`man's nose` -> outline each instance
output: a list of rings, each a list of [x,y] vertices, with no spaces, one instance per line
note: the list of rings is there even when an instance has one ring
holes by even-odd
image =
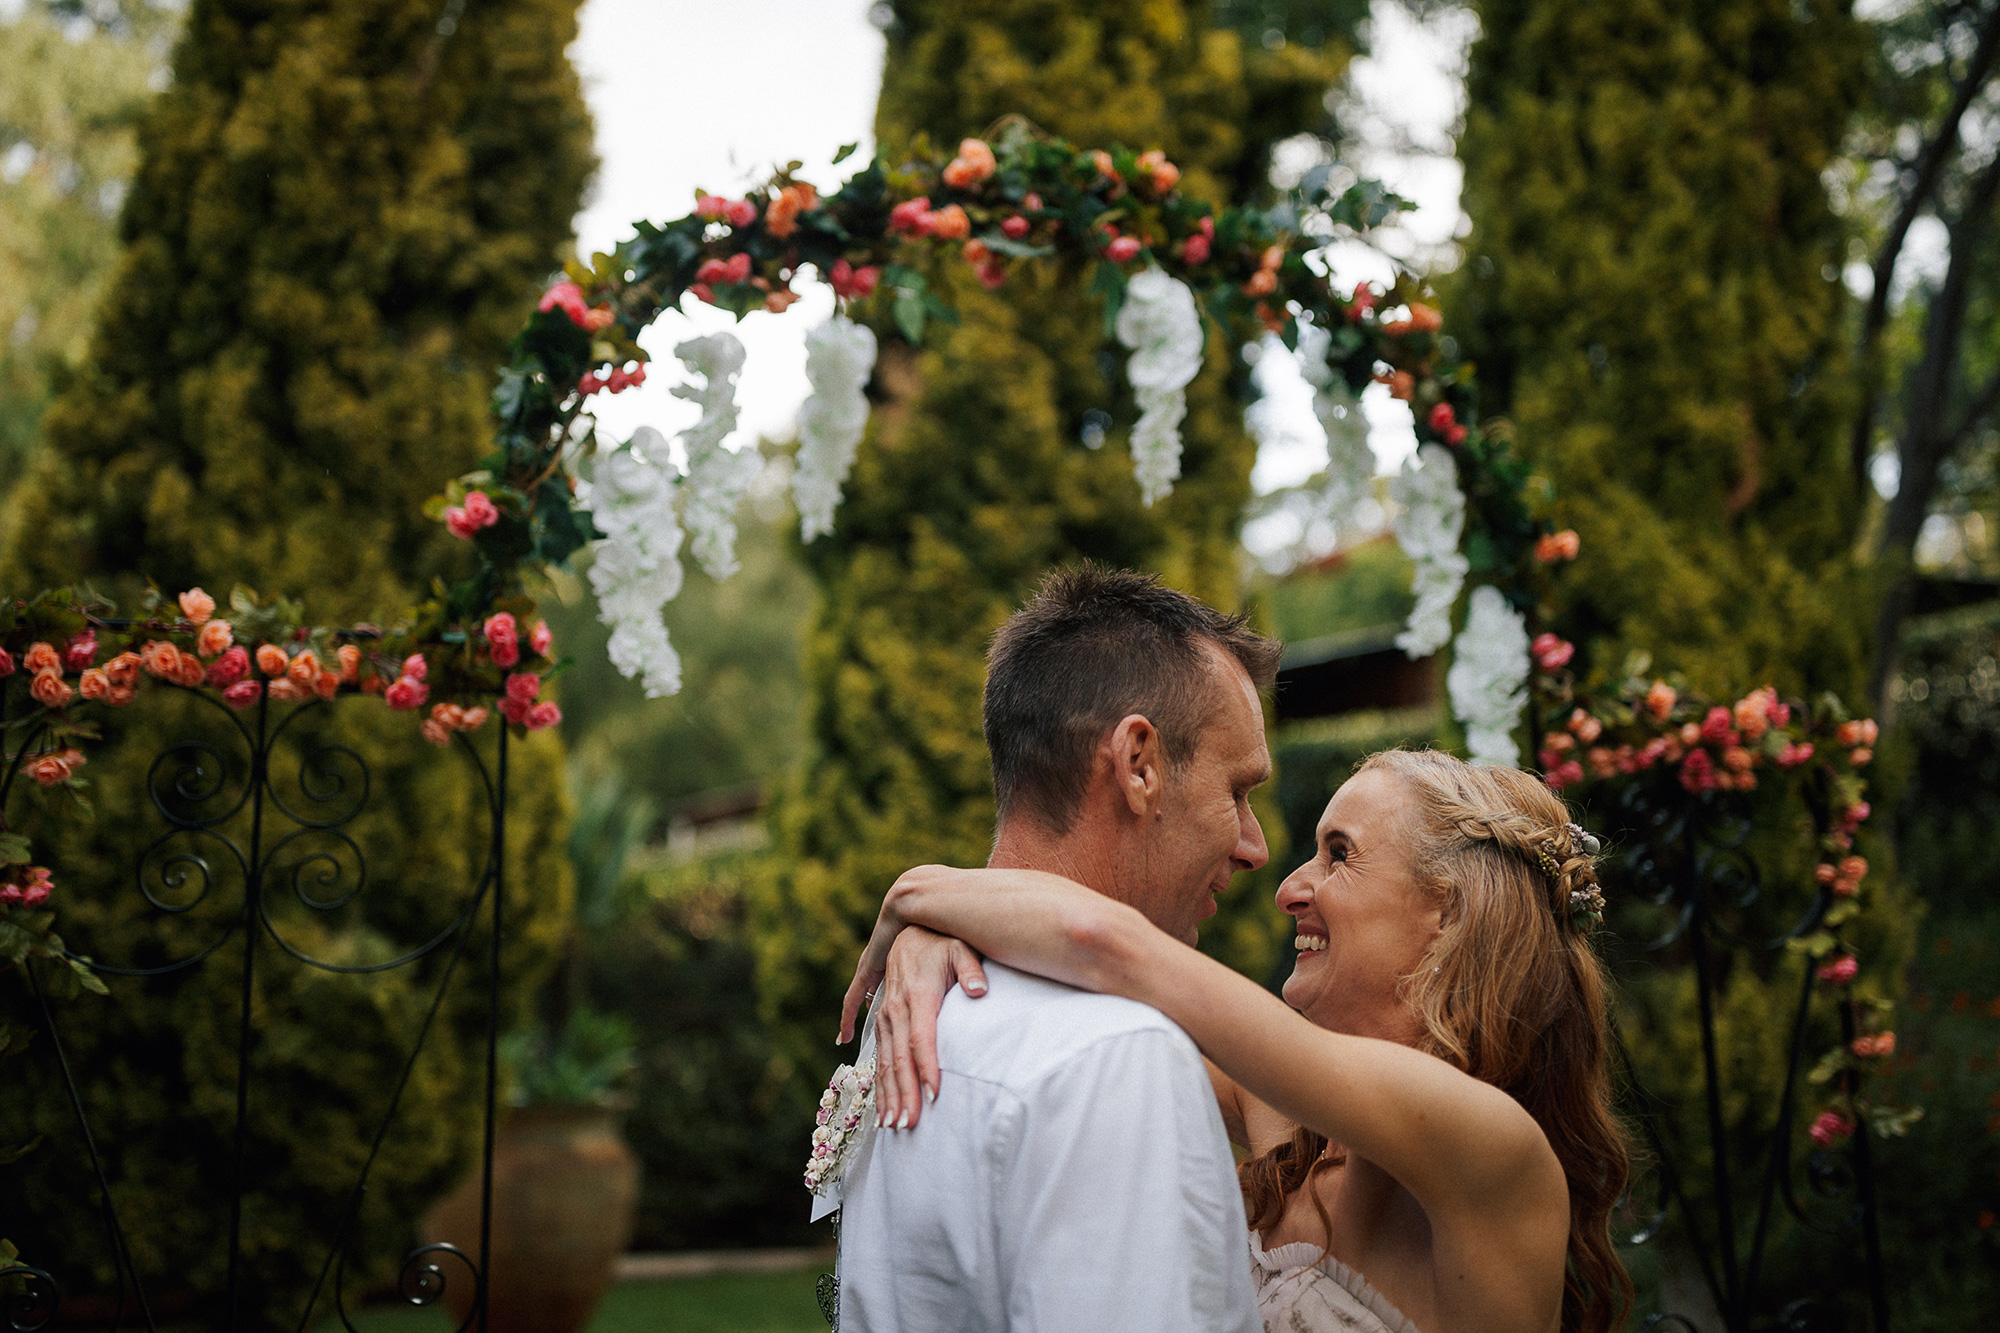
[[[1253,871],[1267,864],[1269,857],[1268,846],[1256,815],[1246,802],[1239,828],[1239,841],[1232,857],[1238,870]]]

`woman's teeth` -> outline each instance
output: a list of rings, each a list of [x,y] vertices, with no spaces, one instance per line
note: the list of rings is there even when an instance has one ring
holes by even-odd
[[[1327,939],[1322,936],[1304,933],[1295,936],[1294,946],[1299,952],[1322,951],[1327,948]]]

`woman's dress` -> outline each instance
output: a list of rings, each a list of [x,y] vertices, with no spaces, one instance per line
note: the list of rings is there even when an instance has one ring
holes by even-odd
[[[1259,1234],[1253,1230],[1248,1237],[1254,1284],[1266,1333],[1420,1333],[1417,1328],[1358,1273],[1310,1242],[1296,1242],[1264,1249]]]

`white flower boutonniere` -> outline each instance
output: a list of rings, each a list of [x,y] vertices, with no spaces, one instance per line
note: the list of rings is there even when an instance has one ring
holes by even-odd
[[[875,1065],[872,1059],[858,1065],[842,1065],[836,1070],[820,1100],[812,1151],[803,1176],[806,1188],[815,1195],[822,1195],[838,1184],[851,1161],[864,1121],[872,1113],[875,1087]]]

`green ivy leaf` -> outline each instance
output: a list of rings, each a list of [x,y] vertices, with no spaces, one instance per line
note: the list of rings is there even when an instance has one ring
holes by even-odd
[[[11,832],[0,833],[0,865],[28,864],[31,858],[31,846],[28,839],[22,834]]]
[[[857,151],[859,146],[858,142],[850,142],[839,147],[832,159],[832,164],[837,165],[843,162]]]
[[[906,289],[899,292],[892,305],[892,313],[899,330],[912,345],[921,345],[927,314],[927,306],[923,296]]]

